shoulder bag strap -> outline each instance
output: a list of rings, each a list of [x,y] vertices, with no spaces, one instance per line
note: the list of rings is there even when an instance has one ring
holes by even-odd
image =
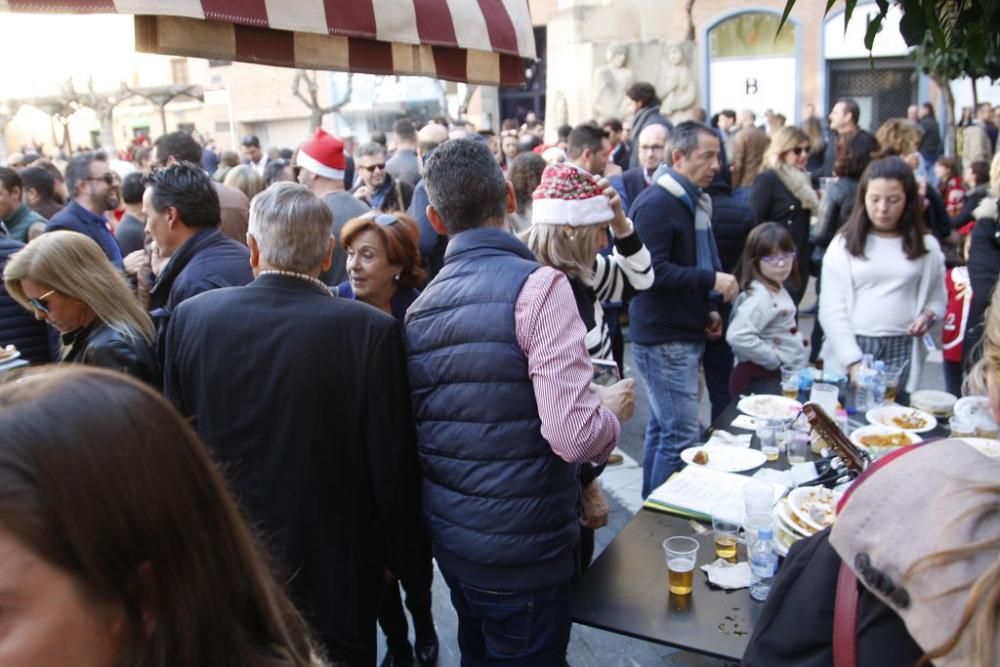
[[[833,661],[834,667],[856,667],[857,661],[856,641],[857,637],[857,611],[859,594],[857,581],[853,573],[845,563],[841,563],[836,590],[833,633]]]

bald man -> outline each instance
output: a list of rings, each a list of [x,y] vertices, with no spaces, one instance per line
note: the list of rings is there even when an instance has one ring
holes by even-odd
[[[633,148],[638,151],[638,166],[627,171],[622,175],[622,179],[626,197],[623,203],[629,204],[634,201],[642,191],[651,183],[652,175],[664,160],[668,134],[668,129],[664,125],[652,124],[642,129]]]
[[[447,236],[438,234],[431,225],[426,213],[426,209],[429,202],[424,183],[422,179],[415,186],[408,213],[418,222],[420,233],[419,245],[423,267],[428,271],[428,281],[434,277],[443,265],[444,251],[447,245]],[[417,132],[418,155],[422,164],[426,162],[432,152],[439,146],[449,140],[449,130],[439,123],[430,122]]]

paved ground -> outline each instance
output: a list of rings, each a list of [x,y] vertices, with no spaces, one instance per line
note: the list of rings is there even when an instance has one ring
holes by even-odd
[[[568,652],[568,662],[573,667],[724,667],[724,662],[574,624]],[[642,383],[637,381],[637,404],[635,416],[624,426],[620,446],[625,459],[622,465],[607,468],[600,479],[610,507],[609,525],[596,532],[595,559],[641,506],[641,465],[644,433],[648,417],[648,402]],[[441,644],[439,667],[459,667],[460,657],[456,642],[457,620],[450,602],[448,589],[439,574],[435,577],[433,610]],[[944,389],[940,352],[929,355],[921,388]],[[703,426],[710,422],[708,398],[703,396],[700,413]],[[814,321],[813,317],[801,317],[800,328],[807,338],[811,332]],[[627,345],[625,376],[636,377]],[[380,634],[380,660],[384,651],[384,642]],[[812,296],[806,295],[805,306],[812,300]]]

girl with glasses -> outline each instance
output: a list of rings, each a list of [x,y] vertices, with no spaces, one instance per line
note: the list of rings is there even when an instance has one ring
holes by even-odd
[[[767,222],[754,228],[748,236],[741,261],[741,293],[736,302],[726,336],[737,363],[730,378],[730,393],[737,397],[749,381],[757,377],[779,378],[781,365],[804,366],[808,358],[808,345],[798,331],[796,320],[796,307],[785,285],[799,286],[795,242],[786,227],[774,222]]]
[[[753,183],[750,200],[756,222],[772,221],[786,226],[794,241],[801,275],[808,276],[811,251],[809,238],[811,217],[819,212],[819,200],[809,175],[805,170],[809,156],[810,140],[802,130],[794,126],[787,126],[779,129],[771,136],[771,142],[764,157],[767,168],[760,173]],[[804,282],[788,291],[797,307],[801,300],[805,286]]]
[[[106,367],[131,375],[154,385],[159,385],[158,365],[153,351],[154,331],[152,321],[129,288],[123,275],[109,262],[98,244],[84,234],[62,230],[44,234],[11,257],[4,270],[3,278],[8,293],[38,319],[46,322],[62,334],[62,361]]]

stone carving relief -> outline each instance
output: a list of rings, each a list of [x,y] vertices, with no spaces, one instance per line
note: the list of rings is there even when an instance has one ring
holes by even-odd
[[[667,45],[662,78],[656,87],[662,101],[660,111],[662,115],[673,121],[686,120],[689,116],[689,111],[697,102],[697,83],[689,55],[693,52],[693,42],[681,42]]]
[[[635,81],[635,76],[632,70],[627,66],[629,59],[629,48],[627,44],[620,42],[612,42],[606,50],[606,64],[599,67],[595,70],[593,80],[593,116],[600,122],[611,117],[622,118],[628,114],[625,92]]]

